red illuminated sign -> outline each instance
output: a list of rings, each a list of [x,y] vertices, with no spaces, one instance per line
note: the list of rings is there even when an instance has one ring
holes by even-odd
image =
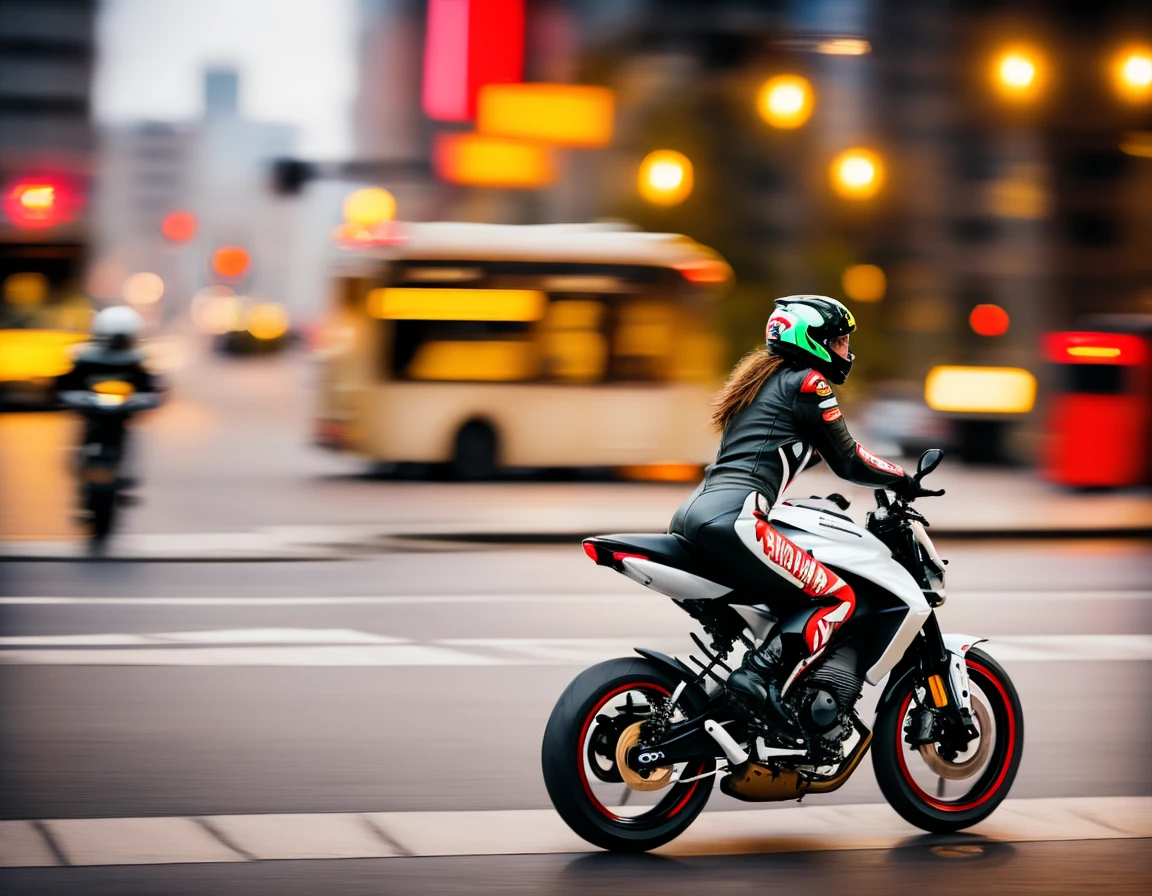
[[[520,82],[523,74],[524,34],[524,0],[429,0],[424,64],[423,107],[428,117],[441,121],[467,122],[475,117],[478,91],[487,84]]]

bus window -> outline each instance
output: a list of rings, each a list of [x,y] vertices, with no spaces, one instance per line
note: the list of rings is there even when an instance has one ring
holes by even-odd
[[[593,383],[603,379],[607,370],[608,344],[602,329],[607,316],[607,305],[591,296],[576,294],[571,297],[554,297],[542,326],[543,374],[546,379],[563,383]]]
[[[619,381],[659,381],[668,379],[674,327],[674,306],[669,302],[662,302],[649,299],[625,299],[617,305],[613,340],[610,378]]]
[[[539,353],[530,337],[529,324],[524,322],[450,320],[401,320],[381,323],[392,329],[392,351],[385,354],[387,379],[419,381],[528,381],[536,378],[539,370]]]

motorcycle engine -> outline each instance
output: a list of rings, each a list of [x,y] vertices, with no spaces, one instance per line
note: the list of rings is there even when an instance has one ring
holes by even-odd
[[[856,652],[850,648],[842,648],[834,653],[809,673],[802,690],[795,698],[800,724],[811,734],[824,736],[837,742],[851,730],[851,725],[845,725],[846,715],[854,706],[861,694],[863,681],[856,668],[857,662]]]

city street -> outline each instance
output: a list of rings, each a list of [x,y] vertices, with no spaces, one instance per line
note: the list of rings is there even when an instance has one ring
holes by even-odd
[[[978,887],[1026,892],[1073,892],[1087,883],[1104,892],[1142,892],[1149,872],[1146,843],[1152,791],[1152,724],[1144,710],[1152,651],[1152,593],[1147,584],[1146,542],[941,542],[952,576],[942,627],[990,637],[985,648],[1005,664],[1021,694],[1028,727],[1024,758],[1008,803],[970,835],[926,838],[884,806],[867,761],[841,791],[795,804],[749,805],[714,794],[704,817],[656,858],[591,855],[550,810],[540,773],[539,741],[553,701],[580,668],[640,646],[687,653],[689,620],[666,600],[588,562],[576,546],[422,551],[324,563],[5,564],[0,604],[0,686],[5,713],[0,762],[0,865],[76,865],[4,870],[5,892],[431,892],[464,886],[479,892],[557,892],[762,887],[767,880],[783,892],[845,888],[874,892],[919,885],[957,894]]]

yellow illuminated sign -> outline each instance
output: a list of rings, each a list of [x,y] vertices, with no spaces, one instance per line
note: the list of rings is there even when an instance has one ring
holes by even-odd
[[[939,366],[929,372],[925,385],[925,400],[930,407],[938,411],[953,412],[1019,414],[1029,412],[1035,403],[1036,381],[1031,373],[1020,368]]]
[[[436,173],[443,181],[460,185],[523,189],[543,187],[552,184],[556,179],[556,168],[550,149],[537,144],[473,133],[442,133],[437,136],[433,156]]]
[[[547,300],[545,294],[536,290],[381,288],[369,292],[366,300],[368,313],[377,318],[396,320],[452,320],[528,322],[540,320],[544,316]]]
[[[614,98],[611,90],[601,87],[575,85],[518,83],[514,84],[489,84],[481,89],[478,100],[477,131],[488,136],[539,141],[553,145],[588,148],[604,148],[611,144],[613,134]]]
[[[1072,356],[1079,357],[1106,358],[1111,358],[1118,357],[1121,353],[1121,349],[1116,347],[1073,346],[1067,349],[1067,353]]]

